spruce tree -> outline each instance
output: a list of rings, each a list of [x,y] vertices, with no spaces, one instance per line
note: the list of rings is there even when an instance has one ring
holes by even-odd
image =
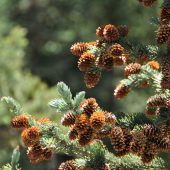
[[[61,124],[69,129],[67,135],[62,132],[61,127],[51,120],[47,118],[36,119],[25,111],[15,100],[10,97],[3,97],[2,101],[6,103],[9,110],[15,114],[14,118],[11,121],[11,127],[18,129],[22,129],[21,135],[23,142],[27,149],[27,153],[31,163],[37,163],[46,160],[51,160],[53,153],[63,153],[71,155],[75,158],[65,162],[55,169],[64,170],[117,170],[152,169],[156,170],[169,169],[168,160],[170,149],[170,91],[170,69],[169,65],[170,61],[170,0],[164,0],[161,6],[159,19],[155,18],[151,19],[152,24],[157,25],[156,37],[157,45],[148,45],[137,42],[133,42],[128,39],[128,26],[110,24],[99,26],[96,30],[97,41],[88,42],[78,42],[72,45],[70,49],[72,54],[78,57],[78,69],[84,73],[84,82],[88,88],[93,88],[99,84],[103,71],[111,71],[119,67],[124,68],[124,77],[117,86],[112,93],[119,101],[131,94],[134,88],[152,88],[153,94],[146,102],[146,108],[144,113],[137,113],[109,112],[103,109],[98,103],[95,98],[86,98],[84,91],[78,93],[74,96],[68,86],[63,82],[59,82],[56,87],[57,98],[50,101],[49,106],[54,109],[57,113],[61,113]],[[158,0],[138,0],[144,7],[151,7]],[[9,165],[12,167],[16,169],[14,165]]]

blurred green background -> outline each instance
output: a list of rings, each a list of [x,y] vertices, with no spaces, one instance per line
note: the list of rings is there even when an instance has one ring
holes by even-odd
[[[104,0],[83,0],[27,0],[1,0],[0,3],[0,97],[4,96],[11,96],[18,100],[24,107],[25,111],[32,114],[37,117],[44,116],[50,117],[55,121],[59,121],[59,116],[52,110],[48,108],[47,104],[49,100],[56,97],[55,84],[59,81],[63,81],[69,85],[74,94],[79,91],[85,90],[87,93],[87,97],[95,97],[103,108],[110,111],[141,112],[144,110],[146,100],[150,93],[150,90],[134,90],[124,101],[116,101],[112,94],[114,88],[122,77],[122,69],[116,69],[112,72],[104,72],[102,79],[95,89],[87,89],[83,81],[83,74],[77,69],[77,58],[71,54],[69,50],[71,45],[76,42],[83,41],[91,41],[95,40],[95,31],[98,26],[110,23],[113,24],[127,24],[130,30],[128,38],[140,41],[144,43],[155,43],[155,27],[149,23],[149,18],[158,15],[159,3],[155,4],[153,8],[145,9],[139,4],[137,0]],[[10,154],[12,150],[17,144],[21,144],[18,132],[10,128],[9,123],[12,116],[5,108],[1,102],[0,105],[0,167],[10,160]],[[24,170],[47,170],[51,170],[55,169],[56,158],[49,162],[36,165],[31,165],[27,157],[24,149],[21,149],[22,153],[21,165]]]

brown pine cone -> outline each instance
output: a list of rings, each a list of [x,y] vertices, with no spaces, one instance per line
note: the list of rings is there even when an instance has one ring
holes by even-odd
[[[95,112],[91,115],[90,120],[90,124],[93,129],[98,130],[102,128],[105,124],[105,113],[103,112]]]
[[[113,69],[114,64],[113,57],[110,56],[106,54],[107,55],[102,55],[99,57],[98,64],[99,68],[104,69],[109,71]]]
[[[79,145],[83,147],[83,146],[88,145],[91,141],[92,143],[93,135],[93,129],[91,128],[87,128],[87,130],[83,133],[79,135],[79,137],[78,141]]]
[[[86,130],[87,132],[87,130],[90,126],[89,119],[87,115],[85,114],[81,114],[77,116],[75,124],[75,129],[77,130],[78,134],[84,133]]]
[[[169,23],[170,19],[170,8],[163,7],[162,9],[161,7],[161,10],[160,21],[162,25],[167,24]]]
[[[168,76],[169,77],[165,76],[161,79],[161,87],[164,89],[170,89],[170,77]]]
[[[124,150],[125,146],[126,148],[125,141],[122,129],[119,127],[114,127],[111,132],[110,137],[111,142],[113,147],[115,150],[116,151],[120,151]]]
[[[74,140],[78,137],[78,133],[74,125],[70,130],[68,135],[70,140]]]
[[[142,1],[145,8],[146,7],[151,7],[152,6],[155,1],[156,3],[156,0],[144,0]]]
[[[161,152],[170,152],[170,138],[165,137],[161,136],[160,137],[155,140],[157,141],[154,141],[154,142],[158,148]]]
[[[169,108],[170,106],[170,99],[169,99],[163,94],[157,94],[155,95],[150,97],[147,101],[147,106],[150,107],[164,107]]]
[[[97,103],[95,98],[87,98],[89,99],[84,99],[81,104],[80,106],[83,110],[83,114],[84,113],[88,116],[90,117],[93,112],[95,112],[98,107],[98,103]]]
[[[33,141],[39,141],[40,139],[40,128],[37,126],[33,126],[27,129],[27,138]]]
[[[78,63],[78,67],[80,71],[88,71],[93,65],[95,61],[95,56],[89,52],[84,52],[86,53],[83,53],[79,59]]]
[[[105,119],[106,123],[111,124],[112,124],[112,125],[116,123],[117,120],[115,115],[110,112],[105,111]]]
[[[12,127],[15,128],[27,128],[29,125],[28,117],[25,115],[20,115],[16,116],[12,119],[11,124]]]
[[[121,83],[115,88],[114,92],[114,96],[118,99],[120,100],[121,99],[128,95],[129,91],[130,93],[130,88]]]
[[[144,126],[143,130],[143,134],[148,138],[156,137],[156,136],[160,135],[160,131],[159,128],[158,128],[153,125],[150,125],[148,124]]]
[[[84,81],[86,85],[87,88],[92,88],[96,86],[99,82],[101,75],[99,72],[91,71],[89,71],[85,73],[84,77]]]
[[[119,39],[119,33],[117,28],[113,25],[109,24],[110,25],[106,25],[104,28],[103,32],[104,38],[108,41],[115,41]]]
[[[127,25],[121,25],[117,27],[118,31],[120,36],[125,37],[128,35],[129,30]]]
[[[27,133],[27,129],[23,130],[23,131],[21,135],[22,139],[22,140],[25,146],[28,147],[29,147],[36,144],[37,142],[34,141],[29,139]]]
[[[27,152],[28,158],[29,158],[31,163],[37,163],[43,160],[42,154],[43,150],[42,146],[40,144],[36,144],[28,148]]]
[[[153,116],[157,115],[157,108],[155,107],[146,107],[145,114],[148,116]]]
[[[79,42],[74,44],[73,44],[70,49],[71,53],[76,56],[81,56],[87,49],[87,44],[83,42]]]
[[[62,163],[61,164],[58,169],[59,170],[77,170],[77,167],[74,161],[75,160],[70,160]]]
[[[76,117],[73,113],[69,112],[70,113],[65,114],[61,121],[61,124],[64,126],[70,126],[75,124]]]
[[[106,26],[101,26],[96,29],[96,33],[97,37],[103,38],[103,34],[104,28]]]
[[[124,46],[123,48],[120,44],[116,43],[112,45],[111,45],[108,50],[108,54],[111,56],[121,56],[124,52]]]
[[[43,123],[50,123],[51,122],[50,119],[46,118],[47,117],[43,117],[37,120],[39,121],[36,122]]]
[[[156,145],[148,141],[145,146],[144,150],[141,156],[141,161],[144,163],[149,163],[154,159],[158,152],[158,149]]]
[[[162,64],[161,67],[162,65],[161,71],[162,69],[162,73],[165,77],[169,77],[170,79],[170,56],[166,56],[168,55],[162,57]]]
[[[131,148],[130,148],[132,153],[139,155],[144,151],[146,140],[146,138],[142,132],[134,132],[133,135],[131,144]]]
[[[168,24],[164,24],[166,25],[161,25],[158,30],[157,33],[157,38],[156,36],[157,43],[162,44],[167,43],[169,41],[170,33],[170,25]]]
[[[103,129],[99,130],[99,131],[94,134],[96,134],[96,138],[99,139],[105,138],[110,136],[111,132],[111,129]]]
[[[43,148],[42,155],[42,159],[44,160],[48,160],[52,159],[52,154],[53,154],[51,149],[47,148]]]
[[[141,70],[141,65],[138,63],[132,63],[128,65],[127,65],[124,70],[124,74],[126,78],[132,74],[138,74]]]
[[[123,56],[119,56],[113,57],[114,66],[121,66],[127,62],[127,58],[122,55]]]
[[[156,61],[152,60],[154,61],[150,61],[146,63],[153,69],[158,70],[160,68],[160,64]]]
[[[124,127],[122,127],[122,129],[124,137],[124,142],[126,146],[124,150],[125,153],[129,153],[131,147],[131,143],[133,138],[132,132],[128,129]]]

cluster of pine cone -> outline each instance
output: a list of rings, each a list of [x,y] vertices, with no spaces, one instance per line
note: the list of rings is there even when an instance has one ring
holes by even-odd
[[[121,99],[128,95],[129,91],[130,93],[131,87],[127,85],[126,85],[122,82],[119,83],[121,84],[118,84],[114,91],[114,95],[117,99]],[[141,66],[142,66],[141,64],[136,62],[137,63],[131,63],[127,65],[124,69],[124,74],[125,78],[127,78],[132,75],[135,74],[139,74],[141,71]],[[161,67],[160,66],[158,62],[153,60],[154,61],[148,61],[146,62],[145,60],[147,66],[148,64],[152,69],[157,70]],[[149,86],[149,81],[147,80],[145,80],[140,83],[139,87],[144,88]]]
[[[61,121],[62,125],[67,126],[65,127],[70,127],[69,135],[69,139],[72,140],[78,139],[78,143],[82,146],[88,145],[90,143],[95,139],[101,137],[102,134],[103,136],[103,131],[102,131],[105,127],[109,125],[112,126],[114,125],[116,121],[116,117],[112,114],[108,112],[101,111],[98,105],[98,104],[94,98],[87,98],[89,99],[84,99],[80,106],[83,111],[81,114],[77,114],[79,115],[70,112],[65,114]]]
[[[27,114],[22,114],[17,116],[16,116],[12,119],[11,124],[12,127],[18,129],[22,129],[21,137],[22,137],[23,142],[27,148],[27,154],[32,164],[33,163],[37,163],[41,161],[48,160],[50,160],[52,157],[52,151],[50,148],[44,147],[41,144],[40,146],[41,130],[39,126],[42,123],[48,123],[50,122],[48,118],[40,118],[40,119],[36,121],[35,118],[34,118]],[[36,122],[36,126],[31,126],[29,122],[30,120]]]
[[[68,160],[70,161],[63,162],[59,167],[57,170],[94,170],[96,169],[83,167],[77,165],[75,160]],[[97,170],[110,170],[109,166],[105,164],[106,165],[104,165],[99,169]]]
[[[108,138],[110,139],[112,146],[114,150],[114,155],[120,157],[130,153],[132,153],[138,156],[140,156],[143,163],[150,163],[155,157],[159,152],[169,152],[170,150],[170,127],[168,128],[164,126],[157,127],[153,125],[145,125],[142,131],[131,131],[124,127],[116,126],[112,127],[112,128],[109,135],[108,133]]]
[[[128,26],[124,25],[117,26],[109,24],[107,25],[96,28],[96,34],[98,38],[96,41],[92,42],[79,42],[72,45],[70,49],[72,54],[76,56],[79,56],[78,65],[79,70],[85,72],[84,79],[86,86],[89,88],[95,87],[98,83],[100,79],[101,75],[101,70],[112,70],[115,65],[121,66],[122,65],[127,62],[128,56],[128,55],[123,46],[119,43],[119,38],[127,36],[128,32]]]

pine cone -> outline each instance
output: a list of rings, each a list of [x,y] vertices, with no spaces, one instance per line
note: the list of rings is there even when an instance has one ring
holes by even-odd
[[[62,163],[61,164],[58,169],[59,170],[77,170],[77,167],[74,161],[75,160],[70,160]]]
[[[114,64],[113,57],[106,55],[108,54],[103,55],[103,54],[99,57],[98,64],[99,68],[104,69],[109,71],[113,69]]]
[[[155,1],[156,3],[156,0],[143,0],[143,3],[144,7],[151,7],[152,6]]]
[[[157,94],[155,95],[150,97],[147,101],[147,106],[150,107],[164,107],[169,108],[170,106],[170,99],[169,99],[163,94]]]
[[[161,152],[169,152],[170,150],[170,139],[166,137],[161,136],[154,141],[154,142],[158,148]]]
[[[126,128],[123,127],[122,129],[124,137],[124,142],[126,146],[124,150],[125,155],[126,154],[129,153],[131,147],[131,143],[133,138],[133,136],[130,130]]]
[[[105,124],[105,113],[103,112],[95,112],[91,115],[90,120],[90,124],[93,129],[98,130],[102,128]]]
[[[70,113],[65,114],[61,121],[61,124],[64,126],[70,126],[75,124],[76,117],[73,113],[69,112]]]
[[[160,130],[156,127],[153,125],[148,125],[150,124],[146,125],[145,125],[143,130],[143,134],[148,138],[152,138],[157,136],[160,135]]]
[[[160,21],[162,25],[168,24],[170,20],[170,8],[163,7],[162,9],[161,7],[161,10]]]
[[[160,64],[156,61],[152,60],[154,61],[149,61],[147,64],[153,69],[158,70],[160,68]]]
[[[138,74],[141,70],[141,65],[137,63],[132,63],[128,65],[127,65],[124,70],[124,74],[126,78],[132,74]]]
[[[101,138],[105,138],[109,136],[110,136],[111,132],[111,129],[102,129],[97,132],[96,133],[96,138],[103,139]]]
[[[111,124],[111,125],[115,124],[117,120],[115,115],[111,113],[106,111],[105,114],[105,119],[106,123]]]
[[[157,115],[157,108],[155,107],[146,107],[145,114],[148,116],[153,116]]]
[[[36,122],[43,123],[50,123],[51,122],[48,118],[44,117],[41,118],[37,120],[39,121]]]
[[[121,56],[124,52],[124,46],[123,48],[120,44],[116,43],[112,45],[111,45],[108,50],[108,54],[111,56]]]
[[[34,141],[27,138],[27,136],[25,136],[24,131],[26,130],[23,131],[21,137],[22,135],[22,140],[25,146],[28,147],[32,146],[38,143]]]
[[[96,29],[96,33],[97,37],[103,38],[103,34],[104,28],[106,26],[101,26]]]
[[[68,135],[70,140],[74,140],[78,137],[78,133],[74,125],[70,130]]]
[[[127,62],[126,57],[122,56],[116,56],[118,57],[113,57],[114,66],[121,66]]]
[[[103,32],[104,38],[108,41],[115,41],[119,39],[119,33],[117,28],[113,25],[109,24],[110,25],[106,25],[104,28]]]
[[[170,25],[168,24],[164,24],[166,25],[161,25],[158,30],[157,33],[157,38],[156,36],[157,42],[157,43],[162,44],[163,44],[169,41],[170,33]]]
[[[31,163],[37,163],[43,160],[42,155],[43,149],[40,144],[36,144],[28,148],[27,153],[29,160],[30,158]]]
[[[82,102],[80,107],[82,108],[84,113],[88,116],[90,117],[93,112],[95,112],[98,107],[98,103],[97,103],[95,98],[87,98],[89,99],[84,99],[83,102]]]
[[[111,170],[109,166],[105,164],[105,165],[102,166],[100,170]]]
[[[150,142],[147,142],[145,146],[144,150],[141,156],[141,159],[143,163],[149,163],[154,159],[158,152],[158,149],[156,145]]]
[[[78,63],[78,67],[80,71],[88,71],[93,65],[95,61],[95,56],[93,55],[89,52],[84,52],[86,53],[83,53],[79,59]]]
[[[169,68],[170,64],[170,56],[166,56],[168,55],[162,57],[162,69],[161,67],[162,73],[164,76],[165,77],[170,79],[170,66]]]
[[[11,124],[11,126],[14,128],[27,128],[29,125],[28,117],[25,115],[18,115],[20,116],[16,116],[12,119]]]
[[[146,140],[146,138],[142,132],[136,132],[132,134],[134,135],[133,136],[131,144],[131,152],[135,154],[139,155],[144,151]]]
[[[77,116],[75,124],[75,129],[77,130],[78,134],[84,133],[86,131],[88,131],[86,130],[90,127],[89,120],[88,116],[85,114],[81,114]]]
[[[71,53],[76,56],[81,56],[87,49],[87,44],[83,42],[79,42],[74,44],[73,44],[70,49]]]
[[[23,130],[23,131],[21,135],[23,141],[26,147],[27,146],[28,147],[33,145],[39,142],[40,138],[40,134],[39,129],[38,127],[31,127],[31,128]]]
[[[128,95],[128,94],[130,91],[130,89],[126,86],[124,84],[121,83],[115,88],[114,92],[114,96],[118,99],[120,100],[121,99]]]
[[[52,150],[48,148],[44,148],[42,152],[42,159],[45,160],[50,160],[52,157]]]
[[[33,141],[39,141],[40,139],[40,128],[37,126],[33,126],[27,129],[27,138]]]
[[[119,127],[114,127],[111,132],[110,137],[111,142],[113,147],[115,150],[116,151],[120,151],[124,150],[125,146],[126,148],[125,141],[122,129]]]
[[[120,36],[125,37],[128,35],[129,30],[127,25],[121,25],[117,27],[118,31]]]
[[[87,145],[92,141],[93,137],[93,132],[92,128],[87,128],[87,130],[83,133],[79,135],[79,137],[78,141],[79,145],[83,147],[83,146]]]
[[[85,73],[84,77],[84,81],[86,85],[87,88],[91,88],[95,87],[98,83],[100,79],[100,75],[101,77],[100,73],[92,71],[89,71]]]
[[[140,83],[139,87],[141,88],[145,88],[149,87],[149,81],[145,80],[144,80],[141,82]]]
[[[164,76],[161,81],[161,87],[164,89],[170,89],[170,77],[168,77]]]

